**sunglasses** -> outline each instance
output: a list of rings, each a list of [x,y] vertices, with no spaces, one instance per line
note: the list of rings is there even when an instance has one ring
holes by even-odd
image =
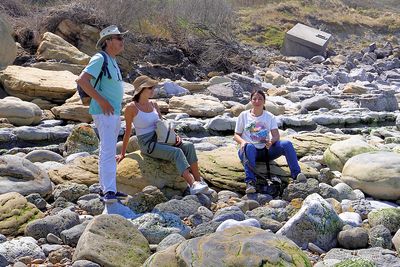
[[[143,89],[147,89],[152,90],[156,87],[143,87]]]

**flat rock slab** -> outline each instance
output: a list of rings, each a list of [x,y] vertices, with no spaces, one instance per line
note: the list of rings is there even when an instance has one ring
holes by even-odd
[[[14,96],[26,101],[31,101],[36,98],[41,98],[49,101],[62,103],[76,92],[76,81],[77,76],[68,71],[57,71],[43,70],[29,67],[13,66],[9,66],[4,70],[0,72],[0,80],[5,90],[9,95]]]

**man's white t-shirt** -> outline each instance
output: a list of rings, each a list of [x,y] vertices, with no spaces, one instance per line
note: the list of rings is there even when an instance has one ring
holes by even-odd
[[[238,117],[235,129],[235,133],[241,134],[241,136],[246,142],[253,143],[257,149],[261,149],[265,147],[266,141],[270,139],[270,131],[278,128],[276,120],[274,115],[269,112],[264,110],[262,115],[256,117],[251,114],[250,110],[242,112]]]

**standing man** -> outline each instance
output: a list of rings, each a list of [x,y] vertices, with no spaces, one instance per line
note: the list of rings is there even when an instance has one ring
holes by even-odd
[[[103,198],[104,202],[109,204],[117,201],[117,197],[126,195],[116,191],[116,171],[117,165],[115,157],[116,153],[116,145],[120,128],[120,120],[121,108],[123,97],[123,91],[122,76],[115,57],[124,50],[124,42],[123,37],[127,32],[121,33],[115,25],[111,25],[100,32],[100,38],[96,45],[96,49],[104,51],[103,55],[100,53],[96,53],[82,72],[77,80],[78,85],[92,98],[90,103],[89,112],[92,116],[99,135],[100,142],[99,157],[99,182],[104,196]],[[107,71],[101,78],[95,88],[93,86],[102,69],[105,55],[107,58]]]

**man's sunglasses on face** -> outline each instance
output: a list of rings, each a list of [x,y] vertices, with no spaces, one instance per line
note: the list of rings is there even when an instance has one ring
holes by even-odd
[[[114,36],[116,37],[111,37],[111,39],[116,39],[120,41],[123,41],[125,39],[121,36]]]

